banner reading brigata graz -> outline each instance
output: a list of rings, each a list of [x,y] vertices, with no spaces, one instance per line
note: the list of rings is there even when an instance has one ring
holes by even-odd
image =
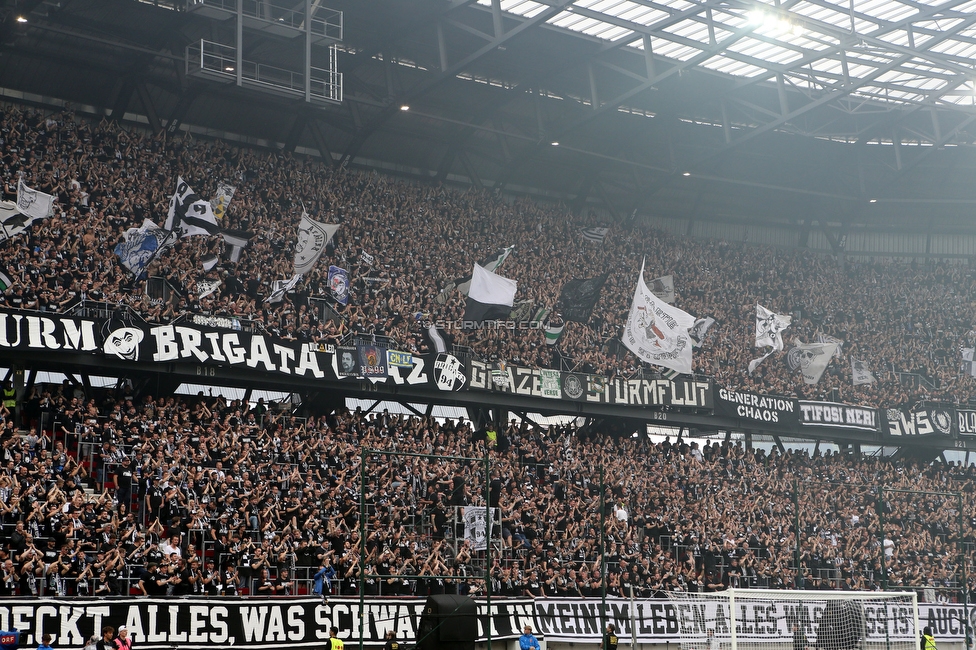
[[[174,647],[190,650],[229,646],[259,650],[285,645],[292,648],[321,648],[327,641],[329,627],[335,625],[348,646],[359,646],[360,599],[351,597],[329,599],[310,598],[118,599],[0,599],[0,629],[21,631],[21,647],[35,647],[44,633],[53,635],[53,647],[80,647],[106,625],[126,625],[136,647],[146,650],[169,650]],[[614,622],[620,638],[627,642],[634,634],[641,643],[675,643],[684,639],[704,641],[710,628],[720,640],[729,638],[731,622],[727,612],[720,613],[716,603],[677,604],[669,600],[608,598],[605,605],[598,599],[501,599],[492,601],[492,639],[516,639],[525,624],[532,624],[537,634],[551,640],[598,645],[606,622]],[[823,615],[824,603],[789,600],[786,591],[782,602],[736,602],[736,635],[741,640],[791,641],[790,620],[800,620],[810,641],[815,641],[817,625]],[[363,623],[365,646],[381,647],[385,630],[392,629],[401,643],[414,644],[416,632],[426,598],[367,598]],[[903,603],[863,603],[868,637],[909,640],[918,638],[909,608]],[[958,641],[964,638],[964,608],[960,605],[919,604],[919,625],[931,627],[940,641]],[[479,641],[486,641],[488,630],[485,626],[486,602],[479,600]],[[976,608],[970,608],[970,621],[976,621]]]
[[[103,600],[73,598],[30,600],[0,600],[0,629],[21,631],[21,647],[36,647],[44,634],[51,634],[53,647],[82,647],[93,634],[99,637],[103,625],[126,626],[135,646],[144,650],[158,649],[231,647],[260,649],[286,646],[290,648],[321,648],[327,645],[331,625],[340,628],[339,637],[355,647],[359,641],[360,603],[359,598],[332,598],[326,603],[320,598],[293,598],[137,599]],[[385,632],[391,628],[400,642],[414,641],[426,598],[368,598],[365,604],[364,643],[375,647],[382,645]],[[523,626],[533,620],[533,604],[530,599],[493,601],[491,635],[493,639],[517,639]],[[485,627],[486,603],[479,604],[479,639],[485,641],[488,632]]]
[[[609,379],[605,376],[517,366],[513,364],[486,363],[472,359],[468,365],[468,388],[475,390],[487,390],[528,396],[607,404],[617,404],[635,406],[666,406],[705,409],[713,409],[713,385],[710,379],[702,378],[680,377],[672,380],[647,378],[631,379],[616,377]]]

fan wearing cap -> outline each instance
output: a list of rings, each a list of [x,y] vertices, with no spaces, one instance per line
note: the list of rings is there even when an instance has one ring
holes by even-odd
[[[132,650],[132,638],[130,637],[126,625],[121,625],[118,630],[118,634],[115,640],[115,646],[117,650]]]

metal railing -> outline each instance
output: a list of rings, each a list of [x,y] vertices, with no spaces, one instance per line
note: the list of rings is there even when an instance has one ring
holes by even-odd
[[[186,47],[186,74],[203,73],[233,82],[237,79],[237,56],[236,47],[202,39],[197,43]],[[241,79],[250,85],[305,96],[305,74],[267,64],[241,59]],[[311,97],[319,100],[342,101],[342,74],[333,70],[310,67],[309,91]],[[336,53],[333,46],[330,50],[330,61],[335,62]]]

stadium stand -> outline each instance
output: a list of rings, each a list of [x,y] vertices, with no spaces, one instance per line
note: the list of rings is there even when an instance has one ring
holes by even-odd
[[[729,388],[884,406],[906,405],[920,399],[968,402],[973,379],[958,372],[958,348],[971,341],[973,273],[966,265],[852,264],[842,273],[829,258],[807,252],[671,237],[655,231],[612,231],[602,246],[583,241],[578,228],[596,225],[594,215],[575,217],[562,207],[324,167],[307,159],[181,136],[151,135],[115,124],[6,106],[0,115],[5,200],[16,199],[17,178],[58,197],[59,213],[5,244],[2,263],[12,285],[2,296],[3,307],[46,311],[127,306],[149,322],[165,322],[191,314],[238,316],[279,337],[335,343],[353,335],[389,336],[407,351],[424,350],[423,322],[460,319],[464,303],[456,291],[441,305],[440,288],[470,272],[471,262],[507,245],[516,248],[503,270],[538,305],[553,306],[566,280],[609,273],[608,283],[590,324],[569,323],[559,346],[546,346],[542,330],[456,332],[457,341],[482,357],[541,366],[583,368],[611,375],[653,372],[613,343],[623,323],[639,266],[677,275],[678,306],[719,322],[695,358],[696,371]],[[339,411],[300,419],[252,404],[207,397],[143,396],[120,390],[89,394],[67,386],[38,386],[20,423],[3,407],[0,513],[3,524],[1,595],[236,594],[358,593],[359,448],[474,457],[483,454],[485,439],[467,423]],[[847,455],[762,452],[726,444],[654,444],[571,429],[512,426],[492,451],[499,474],[504,544],[491,578],[500,595],[599,595],[600,526],[605,517],[610,592],[622,595],[746,586],[794,587],[795,499],[800,507],[803,587],[874,589],[886,571],[889,583],[955,598],[959,543],[947,529],[955,502],[932,497],[914,506],[884,502],[868,487],[827,499],[815,487],[822,481],[973,493],[974,470],[947,464],[922,465]],[[369,594],[476,593],[484,585],[469,578],[470,567],[483,559],[459,543],[452,507],[480,503],[478,468],[391,459],[367,470],[380,479],[366,486],[368,572],[398,577],[366,582]],[[221,179],[238,185],[225,226],[255,233],[240,262],[201,272],[200,258],[221,252],[219,238],[184,239],[153,263],[152,272],[177,290],[175,301],[152,301],[111,253],[122,232],[150,217],[161,224],[178,175],[207,196]],[[755,302],[795,316],[789,335],[809,341],[818,331],[845,340],[845,350],[877,369],[878,383],[852,388],[849,367],[835,363],[819,386],[806,386],[781,363],[769,362],[749,377]],[[262,300],[291,272],[291,247],[303,200],[313,218],[341,225],[333,249],[285,302],[271,307]],[[335,321],[320,318],[307,299],[327,295],[329,262],[348,269],[353,280],[350,304]],[[607,508],[602,513],[592,466],[606,464]],[[221,279],[218,292],[200,299],[195,287],[203,279]],[[887,544],[878,549],[879,513],[885,511]],[[967,518],[964,541],[972,563],[973,521]],[[898,381],[900,371],[927,378],[911,387]],[[417,578],[433,571],[453,573],[454,579]],[[794,495],[792,478],[799,477],[810,490]],[[53,426],[35,428],[42,410]]]

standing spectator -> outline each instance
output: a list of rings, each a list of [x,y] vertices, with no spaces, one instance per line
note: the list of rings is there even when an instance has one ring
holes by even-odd
[[[126,625],[121,625],[118,630],[118,635],[115,641],[117,650],[132,650],[132,638],[130,637]]]
[[[114,641],[115,628],[112,626],[104,626],[102,629],[102,637],[96,644],[96,650],[117,650]]]
[[[531,625],[526,625],[523,630],[523,634],[519,637],[519,646],[520,650],[541,650],[541,647],[537,639],[533,634]]]

